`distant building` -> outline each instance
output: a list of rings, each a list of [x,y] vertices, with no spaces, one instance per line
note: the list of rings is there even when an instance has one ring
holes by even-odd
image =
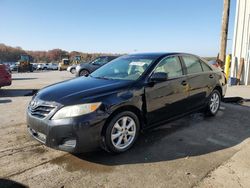
[[[241,84],[248,85],[250,85],[250,0],[237,0],[237,4],[235,20],[234,36],[233,43],[232,59],[231,72],[231,77],[236,77],[239,67],[241,58],[244,58],[245,62],[242,76],[241,80]]]

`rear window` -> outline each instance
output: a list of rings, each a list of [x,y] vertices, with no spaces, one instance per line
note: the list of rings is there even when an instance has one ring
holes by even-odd
[[[200,61],[197,57],[191,56],[182,56],[182,58],[185,64],[187,69],[187,73],[190,74],[200,73],[203,72],[200,62]]]

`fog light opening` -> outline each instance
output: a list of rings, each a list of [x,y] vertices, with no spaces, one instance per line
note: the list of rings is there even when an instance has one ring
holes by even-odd
[[[68,147],[70,147],[75,148],[76,146],[76,139],[64,139],[61,146]]]

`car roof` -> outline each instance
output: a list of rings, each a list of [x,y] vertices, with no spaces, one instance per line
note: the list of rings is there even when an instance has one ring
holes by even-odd
[[[109,55],[105,56],[100,56],[95,58],[107,58],[105,57],[112,58],[116,58],[120,56],[117,55]]]
[[[177,52],[152,52],[148,53],[133,53],[128,55],[139,56],[152,56],[156,58],[164,57],[164,56],[179,55],[188,55],[197,56],[192,54],[187,53]]]

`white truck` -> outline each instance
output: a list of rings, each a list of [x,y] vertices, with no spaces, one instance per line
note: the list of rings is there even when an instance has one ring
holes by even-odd
[[[37,69],[38,70],[58,70],[58,64],[54,63],[41,63],[43,64],[38,64]]]

